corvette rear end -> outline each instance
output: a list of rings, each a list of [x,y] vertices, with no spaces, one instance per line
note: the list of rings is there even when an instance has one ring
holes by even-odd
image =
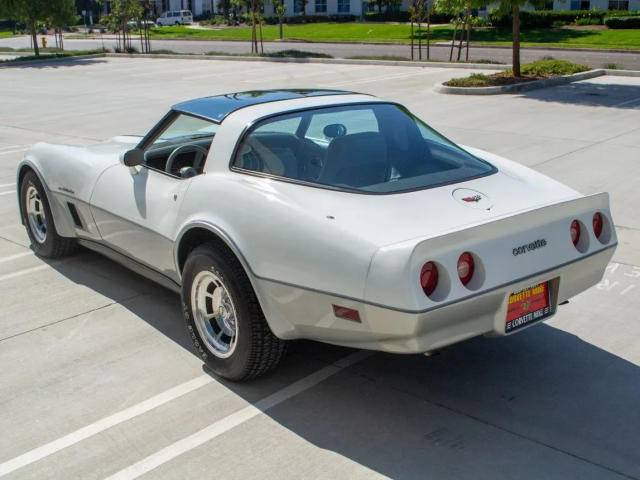
[[[399,353],[422,353],[479,335],[508,335],[547,319],[556,313],[558,305],[599,282],[618,242],[609,209],[608,195],[603,193],[528,210],[441,235],[409,240],[382,247],[374,254],[369,267],[363,301],[266,282],[262,285],[271,305],[275,301],[280,315],[295,320],[295,330],[287,333],[292,337],[309,337],[332,343]],[[300,315],[304,311],[322,312],[317,316]]]

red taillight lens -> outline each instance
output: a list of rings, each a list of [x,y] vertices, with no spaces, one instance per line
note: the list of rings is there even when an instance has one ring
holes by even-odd
[[[578,221],[574,219],[571,223],[570,230],[571,239],[574,246],[577,246],[578,243],[580,238],[580,225]]]
[[[603,227],[603,219],[601,214],[599,213],[594,213],[592,221],[593,231],[597,239],[598,238],[599,238],[602,233]]]
[[[473,276],[474,270],[474,261],[472,256],[469,252],[465,252],[461,254],[458,260],[457,267],[458,275],[463,285],[467,285]]]
[[[431,295],[436,288],[438,283],[438,271],[437,267],[434,262],[429,262],[425,263],[421,270],[420,279],[421,286],[424,292],[427,296]]]

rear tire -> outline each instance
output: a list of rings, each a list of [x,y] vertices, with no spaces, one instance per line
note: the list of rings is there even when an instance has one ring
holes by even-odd
[[[74,252],[77,248],[76,239],[63,237],[58,234],[55,226],[49,202],[44,188],[38,177],[32,170],[25,174],[20,185],[20,197],[22,221],[27,231],[33,251],[40,256],[48,258],[58,258],[66,256]]]
[[[224,378],[237,381],[250,379],[261,375],[276,367],[284,355],[286,343],[275,336],[269,328],[249,279],[239,261],[229,252],[218,249],[212,244],[204,244],[194,249],[188,257],[183,271],[182,304],[188,331],[198,355],[212,371]]]

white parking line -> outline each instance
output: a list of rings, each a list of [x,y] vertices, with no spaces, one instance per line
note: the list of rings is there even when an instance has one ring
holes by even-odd
[[[633,99],[616,104],[615,104],[611,107],[619,107],[627,105],[634,103],[639,103],[640,105],[640,97]]]
[[[33,251],[27,251],[21,253],[8,256],[0,258],[0,263],[8,262],[13,260],[27,256],[33,255]]]
[[[107,480],[116,480],[135,479],[147,473],[161,465],[209,441],[257,416],[263,412],[289,399],[318,384],[346,368],[372,355],[371,351],[358,351],[333,364],[323,368],[312,374],[303,378],[265,398],[211,424],[203,429],[168,446],[107,478]]]
[[[20,270],[10,273],[4,275],[0,275],[0,281],[2,281],[14,278],[32,273],[50,268],[49,264],[44,264],[38,266]]]
[[[10,191],[0,192],[0,195],[4,195],[15,194],[16,192],[16,190],[12,190]]]
[[[20,149],[16,149],[7,151],[2,151],[1,150],[0,155],[4,155],[26,151],[26,148],[18,148]]]
[[[16,184],[14,181],[13,183],[1,184],[0,183],[0,188],[3,188],[15,186]]]
[[[5,475],[55,453],[114,426],[131,419],[199,388],[213,381],[213,378],[208,375],[203,375],[159,394],[131,407],[75,431],[67,435],[0,464],[0,477]]]
[[[2,151],[14,149],[21,147],[24,148],[24,145],[16,144],[18,145],[15,144],[11,145],[7,145],[0,147],[0,151]]]

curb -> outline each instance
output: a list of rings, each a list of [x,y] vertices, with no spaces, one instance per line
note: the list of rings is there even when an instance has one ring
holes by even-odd
[[[500,86],[478,87],[456,87],[446,86],[442,83],[436,84],[434,90],[439,93],[465,95],[490,95],[508,93],[514,93],[556,86],[606,75],[608,71],[604,69],[597,69],[565,76],[520,83],[516,84]]]
[[[438,68],[477,69],[486,70],[507,70],[511,65],[497,64],[486,64],[435,62],[422,62],[383,60],[349,59],[331,58],[333,59],[321,58],[270,57],[244,56],[232,56],[177,54],[136,54],[106,53],[105,56],[110,57],[176,59],[189,60],[213,60],[236,61],[268,62],[283,63],[308,63],[331,64],[358,65],[397,66],[409,67]]]
[[[614,76],[635,77],[640,77],[640,71],[633,70],[629,70],[605,69],[606,75]]]
[[[410,42],[383,42],[367,41],[311,40],[291,38],[283,39],[264,40],[264,43],[284,43],[325,44],[352,45],[380,45],[403,46],[410,47]],[[521,50],[548,50],[574,52],[624,53],[636,54],[640,53],[640,49],[604,49],[577,47],[573,48],[569,47],[537,46],[521,46]],[[242,39],[220,38],[153,38],[150,40],[173,41],[199,41],[232,42],[250,42],[250,40]],[[512,47],[505,45],[496,45],[477,43],[472,42],[470,48],[478,48],[503,49],[511,51]],[[69,38],[71,40],[81,40],[100,39],[100,36],[91,36],[93,37]],[[430,46],[449,48],[451,46],[444,43],[434,43]]]

